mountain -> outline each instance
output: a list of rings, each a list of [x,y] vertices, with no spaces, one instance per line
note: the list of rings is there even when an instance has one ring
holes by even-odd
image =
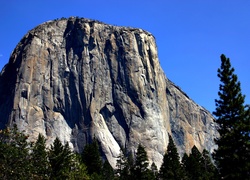
[[[214,139],[218,134],[213,116],[205,109],[194,102],[177,86],[166,78],[158,59],[156,43],[153,35],[141,29],[113,26],[96,21],[82,18],[70,17],[46,22],[29,31],[18,44],[12,54],[8,63],[3,69],[0,76],[0,127],[11,126],[16,123],[19,129],[30,135],[30,140],[34,141],[40,133],[46,137],[49,146],[57,136],[64,143],[69,142],[71,147],[80,153],[86,144],[96,137],[100,143],[104,155],[114,168],[121,148],[125,148],[129,152],[134,154],[140,142],[144,146],[151,162],[155,162],[159,168],[168,143],[168,132],[172,135],[180,154],[187,152],[195,145],[201,150],[205,148],[211,152],[215,148]]]

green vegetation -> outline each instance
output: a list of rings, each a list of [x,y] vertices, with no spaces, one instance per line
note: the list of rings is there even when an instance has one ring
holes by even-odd
[[[187,154],[184,154],[182,161],[184,170],[185,170],[185,178],[183,179],[198,180],[213,180],[218,179],[218,177],[217,170],[212,162],[207,150],[203,150],[203,153],[200,153],[196,146],[193,146],[192,150],[191,148],[191,153],[188,157]]]
[[[57,137],[49,150],[45,146],[46,141],[44,137],[39,134],[37,141],[34,143],[30,143],[27,141],[28,137],[23,132],[19,132],[16,126],[12,128],[8,128],[4,130],[0,131],[0,179],[6,180],[9,179],[34,179],[38,180],[55,179],[82,179],[86,180],[90,179],[87,173],[86,167],[80,160],[77,154],[73,153],[70,149],[68,144],[63,145]]]
[[[249,106],[244,106],[245,96],[241,92],[240,82],[238,80],[237,75],[234,74],[234,70],[231,66],[230,60],[225,55],[221,55],[221,66],[218,70],[218,76],[220,79],[221,83],[219,86],[219,99],[215,100],[216,104],[216,109],[213,114],[217,117],[216,122],[218,123],[219,127],[218,131],[221,136],[215,141],[218,147],[214,154],[214,158],[219,169],[220,174],[222,179],[250,179],[250,137],[250,127]]]
[[[148,157],[145,148],[139,143],[134,159],[132,154],[121,151],[119,156],[117,159],[116,169],[114,170],[110,165],[108,161],[102,161],[98,142],[95,138],[92,143],[86,145],[81,155],[72,152],[67,142],[64,146],[58,137],[56,138],[50,148],[46,148],[46,140],[40,133],[35,143],[29,143],[27,140],[28,136],[24,135],[24,133],[17,130],[16,126],[3,130],[0,133],[0,179],[39,179],[43,180],[50,179],[55,180],[59,179],[80,180],[128,180],[126,179],[143,180],[170,179],[214,179],[213,172],[216,170],[212,163],[207,151],[204,151],[202,155],[195,146],[190,156],[184,155],[183,160],[183,164],[181,164],[177,149],[171,136],[169,136],[169,142],[168,149],[165,154],[159,174],[155,163],[149,164]]]
[[[99,146],[97,140],[94,138],[92,143],[91,144],[87,144],[84,149],[82,155],[82,159],[83,163],[87,166],[88,173],[92,176],[96,176],[95,177],[97,180],[97,175],[101,173],[99,172],[102,172],[102,162],[100,153],[99,148]]]
[[[135,175],[136,179],[147,179],[148,170],[148,166],[149,166],[147,154],[144,148],[140,143],[137,149],[136,155],[135,168]]]
[[[116,167],[117,167],[116,172],[116,179],[123,180],[133,179],[134,180],[153,180],[157,179],[157,176],[158,172],[155,163],[151,163],[151,168],[149,168],[149,164],[147,154],[144,147],[140,144],[139,143],[135,156],[135,163],[131,154],[128,154],[128,156],[123,155],[127,153],[121,150],[119,157],[118,156]]]
[[[74,167],[74,161],[73,154],[70,149],[68,143],[64,146],[58,138],[56,138],[48,153],[50,165],[52,170],[50,175],[51,179],[69,179],[70,174],[71,170],[71,167]]]
[[[133,168],[133,163],[132,161],[132,166],[130,167],[128,158],[125,156],[123,151],[121,150],[120,149],[120,153],[117,159],[116,168],[117,168],[116,171],[116,175],[118,178],[120,180],[132,179],[133,170],[134,166]]]
[[[180,162],[180,158],[173,140],[171,136],[169,134],[169,142],[166,153],[164,155],[163,162],[160,169],[159,173],[159,177],[162,179],[170,179],[175,180],[184,179],[184,172]]]
[[[19,131],[15,125],[12,129],[7,128],[7,129],[1,131],[0,136],[0,179],[25,179],[25,177],[33,175],[32,174],[32,164],[30,163],[29,150],[30,146],[26,141],[28,137],[21,132],[17,132]]]
[[[30,155],[31,157],[31,161],[33,169],[34,168],[32,172],[33,172],[33,176],[38,179],[49,179],[50,175],[52,171],[51,166],[48,160],[48,153],[46,150],[46,141],[44,137],[40,134],[39,134],[38,138],[34,145],[31,149],[32,150]]]

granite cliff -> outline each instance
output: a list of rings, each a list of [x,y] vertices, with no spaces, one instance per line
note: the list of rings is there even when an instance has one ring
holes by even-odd
[[[201,150],[205,148],[211,151],[215,148],[213,139],[218,135],[213,117],[208,111],[191,100],[182,90],[167,79],[159,63],[156,44],[153,35],[141,29],[113,26],[87,19],[70,17],[72,18],[56,20],[43,23],[27,33],[19,43],[13,52],[8,63],[3,69],[0,76],[0,104],[1,128],[17,124],[18,128],[30,134],[30,140],[35,140],[40,132],[47,138],[47,143],[51,144],[57,135],[63,143],[69,142],[71,147],[80,153],[86,143],[90,142],[93,137],[97,138],[100,143],[103,152],[113,167],[115,167],[117,157],[122,146],[134,154],[140,142],[145,148],[151,162],[154,161],[159,167],[168,143],[168,132],[172,135],[180,153],[189,152],[194,144]]]

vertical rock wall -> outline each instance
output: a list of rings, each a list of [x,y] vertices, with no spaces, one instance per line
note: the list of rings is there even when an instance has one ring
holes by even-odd
[[[155,162],[159,167],[168,143],[168,132],[173,136],[180,153],[189,152],[194,144],[201,150],[205,148],[212,151],[214,147],[213,139],[217,134],[212,116],[203,108],[196,104],[176,86],[166,78],[160,66],[154,37],[149,33],[140,29],[112,26],[95,21],[77,18],[69,18],[44,23],[27,33],[17,46],[11,55],[10,60],[1,73],[0,80],[0,94],[4,95],[0,100],[1,126],[17,124],[20,130],[24,130],[31,135],[31,140],[35,140],[40,132],[48,139],[46,143],[51,144],[57,135],[63,143],[69,142],[71,147],[80,152],[86,143],[90,142],[94,136],[98,139],[105,155],[114,168],[120,148],[126,148],[128,152],[135,153],[139,143],[145,146],[150,160]]]

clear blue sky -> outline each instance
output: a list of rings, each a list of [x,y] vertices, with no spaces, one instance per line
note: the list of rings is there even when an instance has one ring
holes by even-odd
[[[211,112],[215,110],[215,105],[214,100],[217,96],[219,81],[217,77],[217,69],[220,65],[220,56],[222,53],[229,57],[241,83],[242,93],[246,95],[246,103],[250,104],[250,0],[244,0],[239,1],[233,0],[164,0],[128,0],[124,1],[116,0],[77,0],[38,0],[0,0],[0,70],[8,62],[10,54],[20,40],[29,30],[46,21],[58,18],[65,17],[76,16],[99,20],[106,23],[115,25],[135,27],[144,29],[150,32],[155,36],[158,48],[158,52],[161,65],[167,77],[180,87],[196,102],[207,109]]]

